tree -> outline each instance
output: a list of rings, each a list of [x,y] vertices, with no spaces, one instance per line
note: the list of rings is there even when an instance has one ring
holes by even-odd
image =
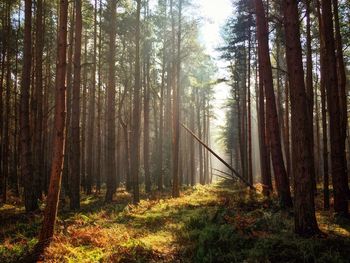
[[[334,18],[335,40],[336,57],[337,65],[337,73],[339,89],[340,118],[341,126],[341,136],[342,144],[345,144],[345,142],[347,135],[348,116],[347,112],[346,87],[347,82],[345,66],[344,60],[342,39],[340,26],[338,4],[338,0],[332,0]],[[346,172],[343,174],[344,186],[348,194],[349,199],[350,197],[350,192],[348,184],[348,177]],[[344,166],[346,171],[347,165],[346,167],[346,155],[345,157]]]
[[[147,38],[144,42],[144,73],[143,71],[144,77],[144,148],[143,146],[144,154],[144,161],[145,183],[145,189],[148,194],[151,190],[150,165],[150,152],[149,154],[150,148],[150,121],[149,123],[150,117],[150,90],[151,86],[150,71],[151,71],[150,58],[152,50],[151,49],[151,43]],[[150,30],[149,25],[149,4],[147,0],[145,8],[145,16],[144,23],[146,23],[146,30],[145,34],[148,35]]]
[[[43,74],[43,47],[44,43],[43,34],[44,29],[43,24],[43,4],[42,0],[37,0],[36,21],[36,28],[35,32],[36,34],[35,57],[35,93],[33,98],[32,103],[34,110],[33,115],[34,113],[34,175],[33,182],[37,197],[41,198],[42,191],[41,187],[41,183],[43,175],[43,163],[42,161],[44,157],[43,152],[43,144],[42,140],[43,136]]]
[[[337,65],[337,61],[335,51],[336,47],[335,46],[334,31],[331,0],[321,0],[323,29],[321,33],[324,35],[325,47],[325,59],[324,63],[325,69],[325,85],[327,90],[326,94],[329,111],[331,152],[331,159],[332,179],[334,191],[334,208],[335,212],[341,215],[348,215],[348,186],[346,170],[345,148],[344,131],[343,132],[344,127],[341,120],[342,112],[340,97],[340,87],[338,86]]]
[[[307,100],[305,87],[300,38],[300,29],[297,2],[288,0],[283,3],[284,25],[286,41],[286,58],[289,75],[291,110],[292,140],[293,149],[292,153],[294,188],[294,200],[295,232],[300,235],[305,236],[315,235],[319,232],[315,215],[314,199],[313,182],[311,166],[311,150],[308,141],[308,120],[304,113],[307,112]]]
[[[71,209],[80,209],[80,95],[81,73],[81,56],[82,24],[82,19],[81,0],[76,0],[75,5],[76,13],[75,36],[74,66],[73,94],[72,99],[73,100],[72,107],[72,132],[71,137],[72,141],[71,168],[71,183],[70,190],[71,196],[70,205]]]
[[[23,66],[20,105],[20,130],[21,152],[21,174],[25,182],[25,193],[24,191],[25,207],[27,212],[38,210],[38,204],[33,182],[33,169],[32,160],[31,141],[30,130],[29,109],[30,87],[31,81],[30,81],[32,65],[32,54],[31,50],[32,40],[32,34],[31,30],[32,24],[32,0],[25,0],[25,20],[24,37]]]
[[[173,80],[173,141],[173,151],[172,156],[173,160],[172,167],[173,186],[172,193],[173,197],[179,197],[180,193],[179,192],[179,157],[180,135],[180,92],[181,82],[180,78],[181,64],[181,27],[182,5],[182,0],[180,0],[179,3],[178,26],[179,26],[178,30],[177,45],[177,55],[175,61],[175,53],[173,58],[174,62],[176,61],[176,69],[174,68],[172,69],[176,71],[176,76],[173,72],[172,78],[176,78],[177,81]],[[173,9],[173,0],[170,1],[171,9],[171,13]],[[174,25],[173,26],[173,34],[175,34],[174,29]],[[174,19],[172,14],[172,20]],[[175,21],[172,21],[173,25]],[[172,63],[174,67],[175,63]],[[175,45],[175,43],[172,44]]]
[[[87,154],[86,169],[87,173],[86,178],[86,185],[87,189],[86,190],[87,194],[92,194],[92,183],[94,172],[93,166],[94,146],[95,139],[94,136],[95,111],[95,107],[96,101],[95,102],[96,86],[96,80],[97,58],[97,0],[95,0],[94,11],[94,16],[93,49],[92,76],[92,82],[91,89],[89,93],[89,105],[88,116],[87,139],[88,142],[87,147]]]
[[[107,100],[107,110],[106,114],[107,128],[107,136],[106,134],[107,147],[106,158],[107,190],[105,198],[105,202],[111,202],[114,194],[116,190],[116,174],[115,151],[115,141],[116,137],[115,120],[116,111],[115,107],[116,91],[115,68],[116,39],[116,10],[117,0],[111,0],[108,3],[109,5],[108,9],[110,13],[109,42],[108,65],[108,75]]]
[[[39,237],[39,244],[46,245],[50,242],[52,237],[53,237],[58,205],[62,174],[64,157],[66,109],[66,91],[65,82],[66,68],[67,60],[66,62],[67,38],[68,3],[68,0],[61,0],[60,4],[59,21],[57,58],[58,62],[56,70],[55,99],[55,112],[53,146],[52,152],[53,156],[50,175],[50,181],[43,222]]]
[[[140,201],[139,192],[139,183],[140,149],[140,91],[141,87],[140,64],[140,18],[141,4],[141,0],[137,0],[136,20],[135,35],[135,43],[136,47],[135,56],[135,85],[133,90],[133,94],[132,127],[132,138],[130,148],[131,146],[131,175],[133,187],[133,201],[136,205]]]
[[[308,119],[307,122],[309,126],[308,130],[309,134],[308,136],[310,145],[309,147],[311,150],[310,161],[312,174],[311,174],[314,186],[314,191],[317,192],[316,183],[315,171],[314,142],[314,129],[313,122],[314,118],[313,117],[314,102],[313,79],[313,65],[312,58],[311,35],[311,21],[310,14],[311,10],[310,5],[310,1],[306,0],[306,47],[307,51],[306,58],[306,82],[305,80],[306,86],[306,92],[308,109],[307,114]]]
[[[321,105],[322,125],[322,137],[323,145],[322,149],[323,153],[323,198],[324,202],[323,206],[325,210],[328,210],[330,206],[329,193],[329,181],[328,148],[328,131],[327,118],[326,101],[325,72],[324,73],[325,67],[325,51],[324,34],[319,34],[320,50],[320,61],[321,79],[320,83],[321,97],[321,101],[322,107]],[[321,15],[320,8],[320,4],[318,0],[316,3],[316,7],[319,26],[320,32],[323,32],[323,21]]]
[[[273,84],[271,63],[269,55],[267,22],[265,17],[265,13],[262,0],[255,0],[258,47],[259,67],[261,67],[261,71],[266,98],[267,130],[268,131],[271,145],[271,153],[276,182],[277,189],[281,204],[284,207],[291,207],[292,203],[289,184],[289,180],[285,169],[282,152],[280,131],[277,113]]]

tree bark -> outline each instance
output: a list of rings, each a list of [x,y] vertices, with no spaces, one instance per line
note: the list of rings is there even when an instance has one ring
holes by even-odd
[[[315,215],[314,201],[313,182],[311,167],[311,150],[308,141],[308,129],[307,118],[304,116],[307,111],[307,100],[305,87],[300,38],[298,8],[297,3],[291,0],[287,0],[283,3],[284,23],[286,39],[286,52],[287,66],[289,75],[291,106],[292,143],[293,143],[292,155],[294,186],[294,195],[295,231],[298,235],[308,236],[314,235],[319,232]]]
[[[81,72],[81,55],[82,33],[82,7],[81,0],[75,0],[76,16],[75,32],[74,63],[74,75],[72,97],[72,130],[71,139],[72,141],[71,146],[72,150],[71,163],[71,176],[70,195],[71,193],[70,208],[73,209],[80,209],[80,94]]]
[[[337,62],[335,50],[335,43],[331,0],[321,0],[322,14],[323,30],[320,34],[324,34],[325,46],[325,79],[327,102],[329,111],[330,127],[331,157],[332,179],[334,194],[334,209],[337,214],[346,216],[348,213],[348,190],[346,170],[345,147],[345,141],[343,138],[344,135],[341,117],[342,111],[340,97],[340,87],[338,86],[337,67]]]
[[[89,93],[89,105],[88,115],[87,138],[87,150],[86,157],[87,155],[86,164],[86,193],[91,195],[92,191],[92,187],[94,174],[94,167],[93,163],[94,157],[94,141],[95,139],[94,134],[95,126],[94,128],[95,116],[95,103],[96,79],[97,57],[97,0],[95,0],[94,11],[94,28],[93,51],[92,74],[91,72],[92,82],[91,89]]]
[[[36,190],[37,197],[41,198],[42,189],[41,188],[41,182],[43,175],[43,159],[44,159],[42,143],[43,123],[43,75],[42,77],[43,69],[43,40],[43,30],[44,32],[43,23],[43,0],[37,0],[36,27],[36,33],[35,56],[35,91],[33,103],[35,102],[34,111],[34,152],[34,187]]]
[[[141,0],[137,0],[136,20],[135,35],[136,48],[135,73],[135,83],[133,101],[133,108],[132,112],[133,116],[132,121],[132,130],[131,151],[131,175],[133,187],[133,201],[136,205],[140,201],[139,192],[139,177],[140,155],[140,91],[141,87],[140,72],[140,18],[141,4]]]
[[[116,130],[115,123],[116,111],[115,107],[116,93],[115,64],[116,44],[116,22],[117,18],[116,16],[117,0],[109,0],[110,19],[109,46],[108,67],[109,65],[108,77],[107,98],[107,110],[106,114],[107,126],[107,135],[106,139],[107,143],[106,160],[107,190],[105,198],[105,202],[111,202],[114,194],[116,190],[116,160],[115,156]]]
[[[53,237],[58,205],[62,174],[64,155],[65,136],[66,104],[66,89],[65,84],[66,66],[67,32],[68,0],[61,0],[60,3],[59,24],[57,57],[58,61],[56,72],[56,97],[54,129],[53,148],[53,156],[51,168],[51,173],[49,189],[46,204],[43,223],[39,237],[39,244],[48,245]]]
[[[262,0],[255,0],[255,6],[257,17],[257,27],[258,43],[260,51],[259,54],[259,65],[262,69],[264,86],[266,95],[267,131],[268,131],[271,145],[271,153],[277,189],[281,204],[284,207],[292,207],[292,202],[288,177],[285,169],[282,151],[281,143],[280,128],[277,113],[275,97],[273,86],[272,69],[269,54],[267,21],[266,21],[264,8]]]
[[[337,63],[337,73],[339,88],[340,117],[341,127],[341,139],[345,150],[345,146],[347,134],[348,117],[347,108],[347,100],[346,87],[347,81],[345,67],[343,51],[342,38],[340,30],[339,18],[338,9],[338,0],[332,0],[333,7],[335,34],[336,59]],[[350,192],[348,183],[347,164],[346,154],[345,153],[344,158],[345,173],[343,174],[344,178],[343,178],[346,190],[348,193],[348,198],[350,198]]]
[[[24,40],[23,63],[22,78],[20,106],[20,130],[21,152],[21,174],[25,184],[24,190],[25,208],[27,212],[30,212],[38,209],[38,205],[33,182],[33,170],[32,159],[31,142],[30,129],[29,108],[30,86],[32,55],[32,34],[31,30],[32,22],[32,0],[25,0],[25,17]]]
[[[320,56],[321,78],[320,84],[321,96],[321,102],[322,106],[321,110],[322,118],[322,134],[323,146],[322,150],[323,156],[323,204],[324,210],[329,210],[330,206],[329,193],[329,170],[328,141],[327,108],[326,101],[326,97],[325,74],[326,76],[325,67],[325,43],[323,31],[323,21],[321,15],[320,8],[320,4],[317,0],[316,7],[317,13],[320,31],[319,37],[320,43]]]
[[[258,92],[257,90],[258,98],[257,108],[258,116],[258,125],[259,141],[260,159],[261,169],[261,173],[263,188],[263,194],[269,197],[273,190],[272,185],[271,173],[269,167],[268,163],[269,163],[267,143],[265,125],[266,127],[265,114],[265,101],[264,90],[263,75],[262,71],[260,67],[258,67],[258,61],[257,66],[256,75],[260,75],[256,79],[257,86]],[[257,52],[261,52],[259,48],[257,48]]]
[[[102,134],[101,129],[102,107],[102,54],[102,0],[100,0],[99,15],[99,33],[98,56],[98,86],[97,84],[98,92],[98,101],[97,106],[98,104],[97,115],[97,132],[96,136],[97,140],[97,147],[96,172],[97,172],[96,177],[96,189],[97,193],[100,193],[101,187],[101,175],[102,171],[101,167],[102,153]]]
[[[181,84],[180,80],[181,62],[181,37],[182,31],[181,33],[182,13],[182,0],[179,0],[178,23],[177,49],[177,55],[175,60],[175,56],[173,58],[175,61],[172,61],[174,66],[176,62],[176,69],[174,67],[173,70],[176,70],[176,75],[173,72],[173,78],[177,77],[173,81],[173,128],[172,161],[173,159],[172,168],[172,176],[173,180],[172,197],[180,197],[179,184],[179,163],[180,129],[180,90]],[[174,32],[174,26],[175,20],[174,22],[173,7],[173,0],[171,0],[170,3],[171,6],[173,30]],[[175,55],[175,48],[174,50],[174,55]],[[173,36],[173,40],[175,39]],[[175,32],[172,33],[175,34]]]
[[[310,0],[306,0],[306,47],[307,51],[306,58],[306,82],[305,80],[306,85],[307,105],[308,105],[307,110],[307,115],[308,119],[307,122],[308,126],[309,148],[311,149],[310,162],[312,174],[311,173],[315,195],[317,192],[315,172],[315,168],[314,145],[314,133],[313,116],[314,102],[313,79],[313,64],[312,59],[311,36],[311,30],[310,7]]]

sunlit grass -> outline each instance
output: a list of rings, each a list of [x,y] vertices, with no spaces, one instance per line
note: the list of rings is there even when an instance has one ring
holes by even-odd
[[[293,211],[282,211],[274,199],[268,200],[259,193],[250,193],[246,190],[241,190],[241,186],[224,183],[220,183],[209,186],[188,187],[182,191],[180,198],[172,198],[168,192],[155,192],[148,197],[144,195],[144,199],[136,206],[131,204],[132,196],[123,190],[119,190],[113,204],[103,204],[103,194],[89,197],[83,196],[81,212],[60,211],[54,240],[45,253],[45,262],[173,262],[181,259],[182,262],[241,262],[248,259],[248,262],[313,262],[313,258],[320,262],[345,262],[344,255],[350,254],[350,235],[348,222],[340,222],[325,212],[317,212],[317,217],[321,230],[330,236],[319,239],[303,239],[293,235]],[[9,262],[14,261],[31,249],[37,241],[36,236],[40,227],[41,214],[26,216],[17,211],[19,217],[12,222],[7,222],[6,228],[1,229],[0,262]]]

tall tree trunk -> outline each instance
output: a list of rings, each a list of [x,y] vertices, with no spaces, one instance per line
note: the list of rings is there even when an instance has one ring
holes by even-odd
[[[33,103],[35,102],[34,110],[33,114],[34,122],[34,181],[33,183],[36,190],[37,197],[41,199],[41,182],[43,175],[43,160],[44,158],[42,144],[42,137],[43,129],[42,125],[43,121],[43,81],[42,76],[43,70],[42,66],[43,60],[43,29],[43,0],[37,0],[36,27],[36,34],[35,57],[35,91]]]
[[[320,56],[321,78],[320,84],[321,96],[321,102],[322,106],[321,110],[322,118],[322,134],[323,146],[322,150],[323,156],[323,199],[324,203],[323,204],[324,210],[328,210],[330,208],[329,191],[329,168],[328,145],[328,133],[327,116],[326,93],[325,78],[326,74],[325,69],[326,69],[325,64],[325,55],[326,57],[325,48],[325,41],[323,32],[324,28],[320,10],[320,4],[317,0],[316,7],[319,25],[320,30],[321,34],[319,34],[320,46]]]
[[[82,25],[82,7],[81,0],[75,0],[76,16],[75,33],[74,68],[74,75],[72,97],[72,132],[71,136],[72,144],[71,142],[72,153],[70,165],[71,173],[70,171],[71,176],[70,195],[71,193],[70,208],[73,209],[80,209],[80,94],[81,72],[81,59]]]
[[[307,122],[308,126],[309,148],[311,149],[310,162],[312,174],[311,174],[313,182],[315,194],[317,192],[315,173],[315,169],[314,146],[314,137],[313,116],[314,102],[313,79],[313,71],[312,73],[313,65],[312,61],[311,34],[311,30],[310,7],[310,0],[306,0],[306,47],[307,51],[306,58],[306,86],[307,106],[308,104],[307,111],[307,115],[308,119]]]
[[[33,182],[33,172],[30,129],[29,108],[30,86],[32,55],[31,45],[32,41],[32,34],[31,30],[32,22],[32,0],[25,0],[25,16],[24,39],[23,64],[22,76],[20,114],[20,130],[21,152],[21,174],[25,183],[24,188],[25,208],[27,212],[33,211],[39,208]]]
[[[247,87],[248,95],[247,93],[248,101],[248,106],[247,104],[248,110],[248,160],[248,180],[252,185],[253,183],[253,173],[252,152],[252,124],[251,103],[251,80],[250,82],[251,74],[251,28],[249,28],[248,49],[248,56],[247,71],[248,69],[247,78]],[[252,20],[250,16],[249,21]]]
[[[4,180],[2,173],[3,165],[3,152],[2,148],[3,142],[3,113],[3,100],[4,82],[5,68],[6,48],[6,37],[1,39],[1,46],[0,65],[1,65],[0,70],[1,68],[0,77],[0,187],[2,185],[2,181]],[[2,21],[2,30],[6,31],[4,30],[6,22]],[[1,190],[2,191],[1,187],[0,188],[0,194],[2,193]],[[2,9],[5,10],[5,8]],[[5,20],[7,19],[2,19]]]
[[[204,98],[203,114],[202,119],[203,117],[203,143],[204,141],[207,145],[207,123],[206,106],[206,99]],[[204,184],[207,184],[208,178],[208,170],[207,153],[209,152],[205,151],[203,153],[204,161],[203,159],[204,167],[203,165],[204,171]]]
[[[284,133],[285,139],[284,137],[285,147],[286,164],[287,170],[287,174],[290,179],[291,179],[292,174],[291,163],[290,134],[290,108],[289,81],[288,76],[286,76],[285,83],[285,126]]]
[[[137,0],[136,20],[135,35],[136,48],[135,75],[135,84],[133,98],[133,108],[132,112],[133,116],[132,121],[132,136],[133,140],[131,140],[131,175],[133,187],[133,201],[136,205],[140,201],[139,192],[139,177],[140,155],[140,91],[141,87],[140,70],[140,18],[141,4],[141,0]]]
[[[333,25],[331,0],[321,0],[322,14],[323,30],[320,34],[324,34],[325,46],[325,79],[327,102],[329,110],[330,128],[331,155],[332,179],[334,194],[334,208],[335,212],[341,215],[348,215],[348,191],[346,169],[345,148],[345,144],[342,121],[341,119],[342,109],[339,95],[340,87],[338,86],[337,67],[337,63],[335,49],[334,29]]]
[[[158,168],[158,180],[157,182],[158,186],[158,190],[162,190],[163,186],[163,151],[164,131],[164,98],[165,78],[165,67],[166,59],[165,44],[166,46],[165,40],[166,34],[166,30],[164,29],[163,51],[163,57],[162,70],[161,81],[160,102],[160,111],[159,130],[160,128],[159,135],[159,150],[158,148],[159,154],[159,158],[158,163],[159,161]]]
[[[81,138],[81,185],[83,190],[86,191],[86,120],[87,98],[87,71],[86,64],[83,69],[82,78],[83,76],[82,90],[83,88],[82,95],[82,119]],[[84,45],[84,63],[87,63],[87,37],[85,34]]]
[[[98,56],[98,83],[97,87],[98,89],[97,118],[97,132],[96,136],[97,142],[97,147],[96,152],[97,150],[96,169],[96,189],[97,193],[100,193],[101,187],[101,174],[102,172],[101,165],[102,143],[101,123],[102,113],[102,60],[102,0],[100,0],[99,15],[99,33]]]
[[[282,151],[281,143],[280,128],[277,115],[275,96],[273,87],[273,83],[271,63],[269,55],[268,36],[268,31],[264,8],[262,0],[255,0],[255,5],[257,17],[257,27],[258,43],[260,51],[259,54],[259,67],[262,67],[263,79],[266,97],[267,122],[268,130],[271,146],[271,150],[272,160],[276,182],[277,189],[281,204],[284,207],[292,207],[292,202],[288,177],[285,169]]]
[[[263,188],[263,194],[268,197],[272,192],[273,188],[272,187],[272,183],[271,174],[269,166],[269,156],[267,144],[266,131],[265,126],[266,128],[265,111],[265,102],[263,77],[263,73],[260,66],[256,73],[259,75],[259,81],[257,81],[258,85],[258,93],[257,91],[258,97],[258,116],[259,124],[258,122],[259,140],[260,159],[261,169],[261,173]],[[260,50],[258,47],[258,53]]]
[[[283,3],[284,19],[284,23],[286,38],[286,53],[287,65],[289,74],[290,92],[292,115],[291,119],[292,131],[292,140],[293,146],[292,155],[293,167],[294,189],[294,194],[295,232],[300,235],[305,236],[313,235],[319,232],[315,215],[313,185],[313,181],[311,167],[311,150],[308,141],[308,119],[304,116],[307,111],[307,101],[304,78],[304,73],[302,61],[302,57],[299,28],[300,28],[297,2],[291,0],[287,0]]]
[[[109,46],[108,67],[109,65],[108,77],[107,98],[107,113],[106,111],[107,129],[106,146],[107,148],[106,155],[107,161],[106,159],[107,190],[105,198],[105,202],[111,202],[114,194],[116,190],[116,169],[115,146],[116,134],[115,119],[116,111],[115,107],[116,93],[115,64],[116,44],[116,21],[117,19],[116,14],[117,0],[109,0],[110,19]]]
[[[195,184],[196,173],[195,172],[195,149],[194,140],[193,138],[189,138],[190,140],[190,173],[191,175],[190,180],[191,186],[194,186]],[[195,107],[194,109],[195,101],[195,92],[193,87],[191,93],[190,112],[190,128],[193,132],[195,129]]]
[[[94,159],[94,134],[95,126],[94,128],[95,116],[95,101],[96,79],[97,57],[97,0],[95,0],[94,11],[94,32],[93,49],[92,82],[91,90],[89,93],[89,110],[88,115],[87,140],[88,141],[87,148],[86,173],[86,185],[87,189],[86,190],[87,194],[92,194],[92,187],[94,171],[93,161]]]
[[[201,110],[201,102],[199,93],[199,89],[197,86],[196,91],[196,98],[197,104],[196,102],[197,114],[197,123],[198,135],[201,140],[202,138],[202,130],[200,114]],[[203,165],[203,151],[202,146],[200,143],[198,147],[199,161],[199,180],[200,184],[204,185]]]
[[[10,185],[14,193],[18,198],[19,194],[19,182],[18,178],[19,156],[19,146],[18,133],[19,135],[18,128],[19,124],[18,123],[19,116],[18,111],[19,106],[18,99],[18,67],[19,65],[18,60],[19,54],[18,56],[19,50],[19,42],[21,26],[21,3],[19,3],[18,8],[18,21],[16,33],[15,56],[15,60],[14,83],[14,95],[13,108],[14,120],[13,127],[14,125],[13,140],[13,163],[12,168],[11,185]],[[1,122],[1,116],[0,119]],[[0,111],[1,113],[1,108]]]
[[[172,157],[173,161],[172,166],[172,174],[173,182],[172,197],[180,197],[179,184],[179,163],[180,129],[180,92],[181,82],[180,78],[181,70],[181,41],[182,5],[182,0],[179,0],[178,23],[177,49],[177,53],[176,60],[172,63],[176,62],[176,69],[174,67],[173,70],[176,70],[176,81],[173,79],[173,138]],[[174,26],[175,20],[174,22],[173,7],[173,0],[170,0],[171,6],[173,30],[174,30]],[[175,79],[175,75],[173,72],[173,76]],[[172,58],[175,60],[175,57]],[[175,32],[172,33],[175,34]],[[174,51],[175,54],[175,48]]]
[[[146,70],[146,72],[144,72],[146,78],[146,82],[144,86],[144,150],[144,161],[145,183],[145,189],[147,193],[151,191],[150,166],[149,159],[150,146],[149,148],[150,130],[149,132],[150,126],[149,119],[149,115],[150,107],[149,109],[150,93],[150,61],[149,63],[150,58],[148,54],[147,56],[147,62],[145,66]]]
[[[348,117],[347,110],[347,99],[346,88],[347,80],[346,76],[344,58],[343,51],[342,38],[340,30],[339,16],[338,11],[338,0],[332,0],[333,7],[335,34],[336,59],[337,63],[337,73],[339,89],[340,116],[341,130],[341,136],[342,144],[344,144],[344,149],[345,151],[345,146],[347,134]],[[343,174],[344,178],[343,178],[346,190],[348,193],[348,197],[350,200],[350,192],[348,183],[348,179],[346,157],[346,153],[344,156],[344,161],[345,173]]]
[[[65,146],[64,165],[62,183],[62,188],[64,192],[70,191],[69,186],[69,181],[71,176],[70,172],[71,170],[70,165],[70,161],[72,153],[71,140],[70,141],[72,130],[71,123],[72,111],[72,102],[73,80],[73,57],[74,45],[75,37],[74,39],[75,16],[75,0],[69,8],[70,10],[67,17],[70,17],[68,27],[68,43],[67,50],[68,48],[67,56],[68,54],[67,61],[66,79],[67,93],[67,111],[66,122],[67,126],[66,131],[66,138],[69,138],[65,142]],[[64,198],[64,195],[61,196]]]
[[[57,58],[58,62],[56,72],[56,96],[54,133],[53,144],[53,156],[51,168],[51,173],[49,189],[46,204],[43,223],[39,237],[39,243],[44,246],[49,244],[53,236],[57,212],[61,182],[64,157],[66,107],[66,89],[65,84],[66,66],[67,32],[68,0],[61,0],[60,2],[59,25]]]
[[[0,186],[1,188],[0,192],[2,193],[2,200],[5,204],[7,200],[7,187],[9,172],[10,160],[9,156],[10,146],[9,136],[10,118],[10,96],[12,83],[11,78],[11,59],[12,53],[8,42],[6,45],[6,83],[5,106],[4,116],[3,135],[3,142],[1,145],[0,150],[2,153],[3,158],[1,160],[1,153],[0,156],[0,173],[2,172],[2,183]],[[11,28],[11,4],[9,1],[6,5],[6,13],[5,17],[6,23],[6,35],[10,38]],[[2,171],[1,170],[1,161],[2,163]],[[0,112],[0,116],[4,113]],[[1,96],[0,100],[2,100]]]

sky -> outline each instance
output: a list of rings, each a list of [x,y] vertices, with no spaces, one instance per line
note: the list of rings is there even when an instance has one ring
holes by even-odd
[[[231,0],[196,0],[196,1],[200,8],[200,16],[203,17],[203,21],[201,33],[206,46],[207,50],[211,52],[214,57],[215,55],[215,49],[222,41],[220,34],[221,27],[224,25],[227,19],[232,13],[232,7]]]
[[[226,76],[227,72],[225,68],[226,64],[224,61],[220,61],[219,54],[216,50],[223,42],[221,35],[221,31],[223,26],[229,17],[233,14],[233,10],[231,0],[196,0],[199,7],[200,15],[203,19],[202,25],[200,33],[201,33],[200,39],[204,44],[209,55],[214,58],[219,69],[218,74],[218,78],[222,78]],[[212,104],[215,106],[214,110],[216,118],[213,122],[214,129],[225,124],[225,110],[222,109],[229,94],[229,87],[224,83],[214,86],[215,102]]]
[[[223,42],[221,35],[222,28],[229,17],[233,14],[233,10],[231,0],[196,0],[199,7],[200,16],[203,18],[200,33],[200,40],[205,45],[207,53],[214,59],[219,69],[217,79],[227,77],[226,63],[218,58],[220,54],[215,50],[224,43]],[[213,87],[214,91],[214,100],[212,104],[214,108],[213,110],[216,118],[211,120],[211,147],[221,156],[225,158],[226,156],[223,145],[218,143],[217,139],[221,130],[220,127],[224,126],[226,121],[226,110],[224,106],[230,92],[230,87],[224,82]],[[216,158],[212,158],[213,166],[218,169],[225,170],[225,168]]]

